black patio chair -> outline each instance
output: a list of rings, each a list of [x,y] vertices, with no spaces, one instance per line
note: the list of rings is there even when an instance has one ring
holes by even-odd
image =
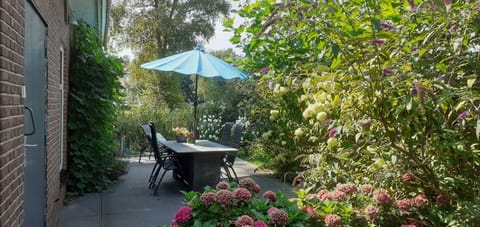
[[[151,147],[152,145],[152,136],[151,130],[149,124],[144,124],[146,125],[140,125],[141,128],[144,133],[144,137],[145,139],[141,146],[139,157],[139,163],[141,163],[141,160],[142,156],[147,150],[147,148],[151,148],[149,149],[149,157],[148,155],[149,160],[150,160],[153,153],[153,149]],[[161,145],[161,141],[165,141],[166,139],[160,133],[156,132],[157,143],[160,147]]]
[[[153,153],[155,159],[155,163],[150,174],[148,181],[148,188],[153,188],[157,179],[159,170],[163,164],[164,163],[163,159],[165,159],[168,154],[167,150],[164,146],[159,143],[157,138],[158,134],[155,130],[154,124],[155,123],[151,122],[149,124],[145,125],[141,125],[142,130],[143,129],[145,136],[145,140],[146,140],[144,149],[143,147],[141,148],[146,150],[147,146],[151,149],[150,150],[151,155]]]
[[[152,145],[154,155],[156,159],[156,165],[152,171],[151,177],[149,181],[149,188],[153,189],[154,191],[153,195],[158,195],[158,189],[165,175],[168,171],[172,171],[175,175],[174,177],[177,181],[181,181],[183,183],[188,184],[187,182],[179,161],[176,157],[173,151],[160,144],[157,138],[158,134],[156,132],[155,127],[153,123],[149,123],[152,135]],[[157,179],[162,169],[163,169],[163,172],[159,179],[157,184]]]
[[[147,151],[147,148],[151,147],[151,135],[150,128],[148,124],[144,124],[146,125],[140,125],[144,134],[144,140],[142,144],[141,145],[140,153],[139,154],[139,163],[141,163],[141,159],[143,154]],[[150,152],[149,157],[149,161],[154,150],[150,149],[148,149]]]
[[[243,126],[239,124],[225,123],[221,130],[220,137],[220,143],[223,145],[239,149],[241,140],[241,135],[243,130]],[[234,162],[236,158],[236,152],[227,152],[225,156],[222,159],[221,165],[223,169],[222,174],[226,176],[230,182],[234,182],[238,183],[239,181],[236,172],[233,167]]]

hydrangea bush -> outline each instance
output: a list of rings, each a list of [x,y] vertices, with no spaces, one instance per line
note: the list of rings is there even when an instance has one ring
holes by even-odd
[[[478,1],[462,0],[416,0],[282,1],[259,0],[245,5],[240,13],[248,22],[234,29],[237,36],[231,39],[245,49],[246,57],[242,62],[258,74],[258,93],[262,100],[257,106],[268,110],[254,112],[255,117],[266,119],[272,126],[259,141],[279,172],[298,168],[298,161],[305,157],[305,174],[308,185],[317,188],[332,188],[341,183],[352,182],[356,184],[369,183],[389,190],[393,199],[400,199],[399,207],[407,208],[416,194],[424,194],[430,201],[435,197],[449,202],[441,206],[434,205],[426,212],[420,212],[424,225],[476,225],[480,219],[478,212],[480,184],[477,177],[480,170],[480,98],[478,77],[480,73],[480,5]],[[329,220],[338,221],[337,216],[329,216]],[[258,112],[269,117],[257,116]]]
[[[309,216],[297,208],[296,204],[280,193],[271,191],[264,192],[261,198],[257,196],[261,188],[252,178],[244,178],[239,181],[238,187],[232,187],[235,185],[224,182],[219,182],[215,188],[206,188],[203,193],[197,192],[183,192],[185,198],[186,204],[178,210],[171,224],[172,227],[182,226],[222,226],[226,227],[230,226],[245,227],[250,226],[255,227],[278,226],[308,226],[308,222]]]

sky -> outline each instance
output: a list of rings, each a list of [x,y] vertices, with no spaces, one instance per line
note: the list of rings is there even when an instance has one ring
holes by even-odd
[[[204,47],[206,51],[218,50],[222,50],[232,48],[236,52],[240,52],[240,50],[235,48],[234,47],[229,41],[230,38],[233,37],[233,33],[224,31],[223,32],[224,28],[222,24],[222,18],[219,18],[216,23],[215,32],[215,36],[212,38],[210,40]],[[234,25],[237,26],[243,21],[237,14],[233,13],[229,15],[235,17],[235,21]],[[233,8],[230,9],[235,10],[239,8],[239,2],[229,1],[232,7]],[[240,1],[243,2],[245,1]]]

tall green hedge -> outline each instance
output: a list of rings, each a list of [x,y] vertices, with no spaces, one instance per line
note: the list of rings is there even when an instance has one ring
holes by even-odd
[[[104,189],[110,183],[108,176],[111,171],[114,160],[115,143],[112,138],[117,109],[116,105],[119,101],[121,86],[118,79],[123,75],[123,65],[119,59],[108,55],[103,48],[96,30],[83,22],[75,27],[73,33],[72,48],[69,77],[68,124],[68,167],[73,177],[69,184],[69,191],[80,194]]]

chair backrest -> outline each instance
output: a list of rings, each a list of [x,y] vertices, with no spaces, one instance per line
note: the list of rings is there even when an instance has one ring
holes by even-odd
[[[240,148],[241,136],[242,138],[243,125],[237,124],[236,123],[233,127],[233,132],[231,144],[231,147],[236,148]]]
[[[243,126],[239,124],[227,123],[225,123],[221,130],[220,140],[220,144],[238,149],[240,147],[241,137],[243,129]],[[227,156],[226,157],[227,161],[233,164],[236,157],[236,152],[227,152]]]
[[[151,129],[149,125],[147,124],[145,125],[140,125],[140,126],[142,129],[144,133],[146,139],[149,144],[151,145]]]
[[[222,127],[220,133],[220,141],[219,143],[226,146],[230,146],[231,145],[232,137],[232,129],[234,125],[234,124],[230,122],[226,122]]]
[[[149,144],[152,145],[152,131],[149,124],[145,124],[147,125],[140,125],[144,133],[146,139]],[[161,142],[166,141],[165,137],[161,134],[157,132],[155,132],[157,143],[158,146],[159,142]]]
[[[157,134],[155,126],[153,122],[149,122],[148,127],[149,125],[150,130],[151,140],[151,147],[154,154],[156,161],[161,160],[162,154],[161,156],[161,152],[164,153],[165,151],[164,149],[160,150],[160,145],[158,141]]]

